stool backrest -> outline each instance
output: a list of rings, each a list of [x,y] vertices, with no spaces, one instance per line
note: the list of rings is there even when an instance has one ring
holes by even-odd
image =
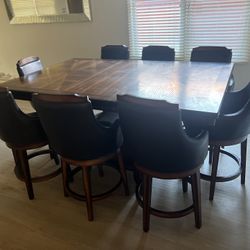
[[[225,47],[215,46],[198,46],[200,47],[193,48],[191,54],[191,61],[198,62],[215,62],[230,63],[232,58],[232,50]]]
[[[175,51],[174,49],[167,46],[146,46],[148,47],[143,47],[142,54],[142,60],[148,60],[165,61],[174,61],[175,59]]]
[[[43,66],[39,58],[40,57],[35,56],[32,56],[18,60],[17,64],[16,65],[19,76],[21,77],[38,72],[40,72],[43,70]]]
[[[178,104],[172,104],[165,101],[144,99],[126,95],[122,96],[117,96],[120,122],[126,148],[130,150],[130,154],[136,163],[145,167],[151,170],[168,173],[189,170],[202,164],[207,153],[207,139],[206,137],[202,143],[191,138],[187,135],[183,127],[181,119],[181,113]]]
[[[48,137],[51,146],[57,153],[66,158],[77,160],[86,160],[100,157],[106,154],[115,152],[116,148],[116,132],[99,124],[96,119],[93,112],[91,103],[86,95],[85,97],[74,95],[58,95],[38,94],[34,94],[32,100],[34,106],[40,118],[43,127]]]
[[[123,45],[106,45],[101,48],[101,59],[112,59],[116,60],[123,59],[129,59],[129,51],[127,46]]]

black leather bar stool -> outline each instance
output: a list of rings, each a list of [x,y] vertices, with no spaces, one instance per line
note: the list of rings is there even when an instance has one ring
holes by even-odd
[[[48,140],[46,136],[38,118],[35,113],[26,114],[21,111],[16,104],[11,92],[7,90],[7,88],[0,87],[0,138],[5,142],[8,147],[12,149],[13,156],[16,164],[15,169],[15,173],[17,177],[21,180],[25,181],[26,187],[28,193],[29,199],[33,199],[34,197],[32,182],[44,181],[56,176],[62,172],[60,168],[55,169],[50,173],[43,176],[31,177],[30,171],[29,164],[28,160],[36,156],[43,154],[50,153],[51,158],[54,158],[56,163],[60,163],[54,151],[50,150],[41,150],[27,155],[27,151],[31,149],[36,149],[48,145]]]
[[[131,96],[125,95],[117,97],[120,121],[124,142],[130,150],[130,154],[138,171],[143,175],[143,180],[142,185],[139,185],[137,191],[137,199],[139,203],[143,208],[143,229],[146,233],[149,229],[150,219],[150,214],[167,218],[175,218],[184,216],[192,212],[195,214],[195,224],[198,229],[202,224],[201,211],[200,188],[200,168],[203,163],[207,153],[208,141],[208,132],[201,133],[196,137],[191,137],[187,135],[182,125],[181,117],[181,113],[177,104],[171,104],[165,101],[143,99]],[[182,179],[190,177],[191,177],[193,204],[187,208],[177,211],[162,211],[151,207],[152,178],[167,179]],[[140,196],[143,192],[143,197]]]
[[[215,126],[210,129],[209,134],[210,156],[211,154],[212,166],[211,175],[200,174],[202,179],[210,181],[210,188],[209,199],[213,201],[214,195],[216,182],[223,182],[232,180],[236,178],[241,175],[241,184],[245,184],[246,161],[247,151],[247,137],[250,131],[250,82],[246,87],[239,91],[231,92],[227,92],[222,103],[221,112],[215,124]],[[220,153],[226,154],[230,157],[239,165],[239,169],[236,173],[229,176],[217,176],[218,165]],[[241,155],[240,159],[234,155],[221,148],[225,146],[237,145],[235,144],[241,144]]]
[[[61,161],[63,174],[63,184],[65,197],[69,195],[77,199],[86,201],[88,217],[89,222],[94,219],[92,201],[101,199],[106,197],[110,194],[123,182],[126,194],[128,194],[128,189],[127,178],[119,147],[116,142],[116,137],[118,125],[116,122],[112,127],[104,126],[96,120],[93,112],[91,103],[88,98],[75,95],[57,95],[33,94],[33,104],[39,115],[42,124],[51,145],[61,157]],[[121,178],[112,188],[100,194],[92,195],[91,186],[91,167],[106,164],[113,159],[118,160],[118,168]],[[69,172],[70,165],[78,167],[74,170],[82,170],[83,185],[85,196],[79,194],[72,190],[69,185]]]

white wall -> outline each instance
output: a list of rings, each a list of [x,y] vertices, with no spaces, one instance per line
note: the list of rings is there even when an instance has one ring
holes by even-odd
[[[18,59],[24,57],[31,55],[38,55],[45,66],[59,62],[69,58],[75,57],[96,58],[100,58],[100,46],[107,44],[128,44],[127,11],[126,0],[91,0],[93,22],[73,23],[42,24],[10,25],[3,1],[0,1],[0,72],[16,74],[15,64]]]
[[[45,67],[46,66],[74,57],[100,58],[100,46],[107,44],[124,44],[128,45],[127,10],[126,0],[91,0],[93,22],[75,23],[41,24],[19,25],[10,25],[8,19],[3,1],[0,1],[0,72],[16,74],[15,64],[18,59],[24,57],[31,55],[38,55],[41,59]],[[245,64],[235,64],[234,75],[239,88],[250,80],[250,63]]]

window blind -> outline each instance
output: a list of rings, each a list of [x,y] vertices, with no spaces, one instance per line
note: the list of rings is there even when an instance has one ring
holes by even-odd
[[[130,46],[130,53],[132,58],[140,58],[142,47],[149,45],[166,45],[175,49],[177,60],[189,60],[191,51],[193,47],[202,46],[225,46],[233,51],[233,61],[248,61],[250,48],[249,44],[250,40],[250,0],[155,0],[128,0],[129,24]]]
[[[130,51],[131,57],[138,58],[141,56],[141,50],[143,46],[152,45],[167,45],[176,48],[176,53],[178,54],[181,45],[179,41],[183,39],[183,35],[181,21],[181,10],[180,6],[181,0],[165,1],[167,0],[129,0],[129,22],[130,44]]]

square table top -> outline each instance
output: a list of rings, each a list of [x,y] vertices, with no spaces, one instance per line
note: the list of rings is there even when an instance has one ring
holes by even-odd
[[[17,98],[28,99],[33,92],[45,93],[71,94],[76,93],[82,95],[88,95],[93,102],[115,103],[117,94],[128,94],[140,97],[154,99],[162,99],[172,103],[178,103],[181,109],[185,111],[191,111],[208,114],[215,117],[219,113],[219,109],[231,75],[233,67],[232,63],[181,62],[129,60],[110,60],[74,58],[51,66],[44,70],[39,74],[33,74],[23,78],[16,78],[2,84],[10,89]]]

